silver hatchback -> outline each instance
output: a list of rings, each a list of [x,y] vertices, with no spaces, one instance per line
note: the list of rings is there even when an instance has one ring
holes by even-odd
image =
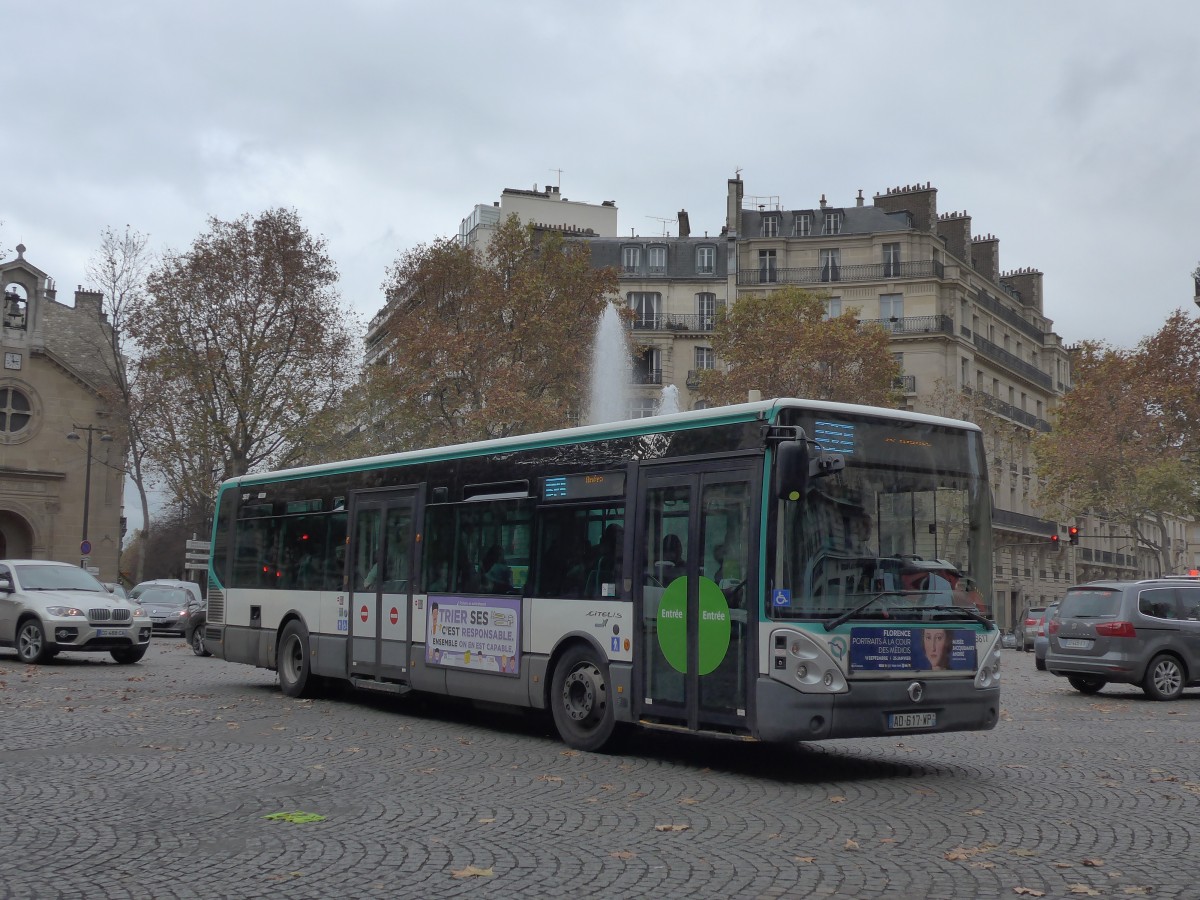
[[[1175,700],[1187,685],[1200,685],[1200,578],[1183,577],[1133,581],[1101,581],[1069,588],[1061,601],[1056,618],[1047,627],[1049,645],[1045,662],[1047,671],[1066,678],[1075,689],[1088,694],[1096,693],[1110,682],[1140,685],[1148,696],[1156,700]]]

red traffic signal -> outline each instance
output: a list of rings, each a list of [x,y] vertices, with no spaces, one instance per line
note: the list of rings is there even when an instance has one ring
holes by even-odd
[[[1049,540],[1051,545],[1054,549],[1057,549],[1060,543],[1060,538],[1058,534],[1053,534],[1049,536]]]
[[[1074,526],[1070,526],[1068,529],[1069,540],[1070,544],[1075,545],[1079,544],[1079,529]]]

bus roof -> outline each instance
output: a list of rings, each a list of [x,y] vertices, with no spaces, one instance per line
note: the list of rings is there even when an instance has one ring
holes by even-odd
[[[484,455],[495,451],[512,451],[622,437],[757,420],[773,422],[782,410],[795,408],[835,414],[867,414],[893,420],[941,425],[968,431],[980,432],[978,425],[967,421],[902,410],[834,402],[788,398],[775,398],[732,405],[519,435],[496,439],[435,447],[238,476],[223,482],[219,490],[235,486],[307,477],[329,473],[387,467],[392,465]]]

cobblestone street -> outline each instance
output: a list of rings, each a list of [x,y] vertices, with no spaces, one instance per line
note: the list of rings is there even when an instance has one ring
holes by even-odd
[[[63,656],[44,666],[25,668],[10,650],[0,651],[0,897],[288,897],[292,898],[575,897],[927,897],[1102,896],[1197,897],[1195,862],[1200,840],[1200,691],[1166,704],[1147,701],[1139,690],[1116,686],[1089,698],[1034,666],[1033,654],[1006,650],[1004,713],[996,731],[776,747],[637,732],[623,755],[596,755],[567,750],[542,717],[425,700],[389,699],[350,693],[312,702],[282,696],[273,673],[193,656],[181,641],[158,638],[141,665],[119,666],[101,654]],[[316,821],[265,818],[276,813],[315,813]]]

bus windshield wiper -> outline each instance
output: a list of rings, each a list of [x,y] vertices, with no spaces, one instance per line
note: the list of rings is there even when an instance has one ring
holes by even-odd
[[[915,593],[922,593],[918,591],[884,591],[874,595],[864,602],[823,623],[826,631],[831,631],[843,624],[855,616],[863,612],[880,599],[889,596],[904,596]]]
[[[981,614],[976,610],[968,607],[953,605],[938,605],[922,607],[923,609],[947,612],[955,612],[985,624],[990,630],[996,627],[994,621]]]

